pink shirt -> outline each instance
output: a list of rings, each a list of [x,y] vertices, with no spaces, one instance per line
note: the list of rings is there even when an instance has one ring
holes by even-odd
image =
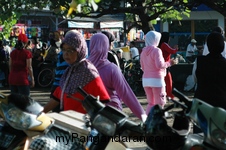
[[[161,49],[158,48],[153,46],[148,46],[142,49],[141,57],[140,61],[142,69],[144,73],[143,74],[143,78],[164,78],[166,74],[166,68],[170,66],[170,62],[165,62],[164,58],[163,57]]]

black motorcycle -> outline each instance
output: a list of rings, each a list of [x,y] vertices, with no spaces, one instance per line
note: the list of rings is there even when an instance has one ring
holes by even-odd
[[[132,59],[127,61],[124,69],[124,76],[134,93],[137,95],[144,93],[143,87],[142,84],[142,78],[143,72],[140,65],[140,60]]]
[[[226,111],[222,108],[212,106],[199,99],[195,99],[191,100],[176,89],[173,89],[173,94],[180,100],[171,100],[173,104],[164,109],[157,105],[152,108],[145,123],[146,135],[147,139],[159,139],[152,142],[149,140],[146,141],[147,145],[155,150],[164,150],[162,149],[173,150],[226,150],[226,132],[224,116],[226,115]],[[175,110],[176,107],[176,110],[174,114],[174,122],[172,127],[168,126],[165,118],[165,114],[171,110]],[[191,123],[196,124],[203,132],[199,134],[191,133],[190,131]]]

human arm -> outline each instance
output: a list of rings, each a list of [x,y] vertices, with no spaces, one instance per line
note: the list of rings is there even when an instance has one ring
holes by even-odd
[[[197,83],[196,73],[197,65],[197,59],[196,59],[193,65],[192,74],[193,80],[194,78],[195,83]]]
[[[156,68],[163,69],[167,68],[175,63],[173,62],[172,58],[170,61],[165,62],[161,49],[156,49],[154,53],[153,54],[153,58],[155,62]]]
[[[110,97],[105,87],[101,78],[99,77],[97,77],[84,87],[84,89],[87,93],[92,95],[96,97],[98,96],[100,97],[100,101],[103,103],[106,103],[110,101]]]
[[[31,79],[31,87],[34,87],[35,85],[33,73],[32,64],[32,58],[28,58],[27,60],[26,58],[27,69],[28,67],[28,73]]]
[[[111,70],[112,74],[110,77],[109,77],[112,83],[112,89],[115,90],[120,99],[124,102],[126,106],[128,106],[133,113],[140,119],[142,119],[142,115],[144,115],[146,114],[143,108],[127,82],[124,77],[122,73],[121,73],[119,69],[114,68]]]
[[[47,113],[53,109],[60,104],[59,101],[55,100],[56,99],[51,98],[49,102],[44,106],[44,108],[43,112],[46,113]]]
[[[170,54],[176,54],[177,50],[178,52],[178,47],[179,46],[175,45],[175,48],[170,47],[167,43],[163,43],[162,45],[161,43],[161,49],[169,53]]]

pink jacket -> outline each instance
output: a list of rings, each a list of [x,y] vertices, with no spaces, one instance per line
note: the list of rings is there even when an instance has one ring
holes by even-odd
[[[161,36],[161,34],[155,31],[153,31],[146,35],[146,42],[145,40],[146,47],[144,47],[141,53],[140,59],[140,63],[143,71],[143,78],[164,78],[166,74],[166,68],[170,66],[171,65],[170,62],[165,62],[164,58],[163,57],[161,49],[160,49],[157,47],[159,43]]]

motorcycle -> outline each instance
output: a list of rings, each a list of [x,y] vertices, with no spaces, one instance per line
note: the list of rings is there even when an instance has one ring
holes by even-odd
[[[148,146],[156,150],[160,150],[164,149],[173,150],[177,149],[184,150],[217,150],[226,150],[226,141],[225,143],[226,135],[225,120],[219,117],[226,115],[226,111],[222,108],[212,106],[199,99],[194,98],[192,101],[187,97],[177,90],[173,88],[173,94],[180,100],[171,100],[173,104],[164,109],[157,105],[152,108],[145,123],[146,137],[148,139],[152,138],[160,140],[153,142],[149,140],[146,141]],[[180,109],[173,115],[177,117],[175,117],[174,122],[172,127],[168,126],[165,117],[165,113],[175,108]],[[203,132],[199,134],[191,133],[190,130],[191,128],[190,123],[196,124]],[[181,126],[182,122],[184,124]]]
[[[135,59],[136,57],[132,59],[127,61],[127,62],[124,68],[124,73],[123,73],[125,78],[133,91],[136,95],[137,95],[142,92],[145,92],[143,91],[142,82],[142,78],[143,72],[140,65],[140,61]]]
[[[0,113],[1,119],[0,126],[0,150],[27,150],[52,149],[56,150],[69,149],[79,149],[84,147],[79,141],[70,142],[66,141],[60,142],[55,142],[56,136],[60,136],[69,137],[70,135],[70,131],[66,129],[61,126],[54,124],[54,120],[41,111],[43,111],[43,107],[38,103],[34,100],[29,97],[17,94],[13,94],[7,95],[0,93]]]
[[[145,141],[150,148],[157,150],[167,149],[170,150],[180,149],[184,150],[193,149],[206,149],[210,150],[215,149],[226,149],[225,142],[225,123],[224,119],[215,118],[218,116],[223,116],[226,112],[224,109],[214,107],[198,99],[194,99],[192,101],[174,88],[173,93],[174,95],[179,98],[179,101],[171,99],[173,103],[164,109],[157,105],[152,108],[144,124],[131,121],[126,114],[110,106],[106,106],[99,101],[99,97],[95,97],[86,93],[85,91],[78,87],[77,91],[85,98],[82,100],[78,99],[70,95],[67,95],[75,100],[80,101],[87,112],[88,115],[86,125],[92,129],[87,141],[82,141],[80,137],[73,138],[72,133],[63,127],[55,125],[53,119],[45,116],[42,112],[42,107],[38,107],[31,99],[26,99],[26,101],[9,101],[16,98],[10,97],[0,97],[1,102],[0,107],[0,114],[7,123],[10,126],[25,133],[25,131],[34,131],[38,132],[39,137],[33,136],[29,144],[24,143],[24,148],[26,144],[29,149],[37,150],[44,146],[46,149],[46,145],[53,149],[76,149],[103,150],[108,148],[110,143],[117,143],[136,139],[136,142]],[[1,141],[8,141],[6,142],[1,142],[3,149],[12,149],[16,147],[14,141],[17,134],[12,131],[11,136],[1,137],[6,130],[2,130],[0,137]],[[177,112],[174,113],[175,119],[172,127],[168,125],[165,117],[168,112],[174,114],[169,110],[172,110],[177,107]],[[194,134],[190,133],[190,122],[194,122],[203,130],[203,134]],[[58,142],[56,141],[56,137],[60,138],[64,137],[69,140]],[[20,142],[25,138],[20,138]],[[184,125],[180,126],[183,121]],[[126,149],[126,145],[122,146]],[[113,144],[113,149],[115,148]]]
[[[85,92],[82,88],[78,88],[77,90],[84,98],[84,100],[79,100],[70,95],[67,95],[75,100],[80,101],[87,112],[89,116],[89,122],[87,122],[91,128],[92,129],[91,134],[92,139],[86,145],[86,149],[93,150],[103,150],[108,149],[109,145],[108,144],[112,142],[118,143],[121,141],[123,141],[122,137],[126,138],[138,135],[141,137],[144,135],[144,131],[142,125],[129,120],[127,115],[121,111],[118,110],[110,106],[106,106],[102,103],[100,102],[98,97],[95,97]],[[124,144],[124,149],[126,149],[126,147]],[[109,148],[112,149],[117,148],[115,147],[113,148]]]
[[[71,130],[64,127],[63,125],[55,124],[55,120],[42,112],[43,108],[39,104],[29,97],[19,95],[12,95],[7,96],[3,94],[0,94],[0,114],[4,123],[2,125],[2,129],[0,132],[0,149],[6,150],[17,149],[31,150],[52,149],[56,150],[67,149],[71,149],[82,150],[86,149],[93,150],[105,150],[103,149],[112,150],[116,148],[119,149],[126,149],[126,145],[123,145],[121,141],[121,137],[128,137],[128,135],[144,135],[144,131],[141,124],[138,124],[128,120],[128,116],[122,112],[110,106],[106,106],[99,101],[98,97],[94,97],[86,93],[80,87],[77,91],[84,96],[84,100],[79,100],[87,112],[88,116],[87,118],[86,126],[92,129],[89,136],[86,137],[82,135],[81,137],[75,137]],[[78,100],[70,95],[67,95],[77,100]],[[6,128],[10,128],[7,131]]]

